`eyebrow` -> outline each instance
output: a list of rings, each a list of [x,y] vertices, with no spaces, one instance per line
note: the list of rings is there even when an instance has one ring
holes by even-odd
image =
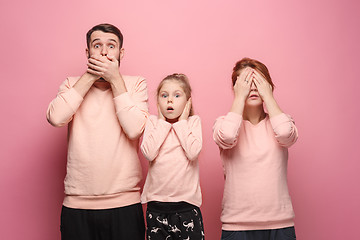
[[[118,42],[114,39],[110,39],[107,41],[115,42],[117,45]],[[95,43],[93,42],[100,40],[100,38],[98,38],[94,39],[91,43]]]

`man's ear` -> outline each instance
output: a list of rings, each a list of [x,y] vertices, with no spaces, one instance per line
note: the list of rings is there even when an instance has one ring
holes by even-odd
[[[89,51],[87,47],[86,50],[86,54],[87,58],[90,58],[89,53]]]
[[[123,48],[120,49],[119,60],[122,60],[123,56],[124,58],[124,53],[125,49]]]

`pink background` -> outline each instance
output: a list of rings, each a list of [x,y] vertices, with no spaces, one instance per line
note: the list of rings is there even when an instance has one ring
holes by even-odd
[[[39,240],[60,239],[59,224],[66,160],[66,128],[58,129],[52,127],[46,122],[45,113],[49,102],[54,98],[60,84],[67,76],[81,75],[85,70],[85,32],[95,24],[109,22],[119,26],[125,37],[124,46],[126,50],[120,71],[125,74],[146,76],[148,82],[150,113],[155,113],[155,90],[158,83],[166,74],[181,72],[189,75],[193,89],[193,100],[195,112],[202,117],[204,145],[200,160],[203,201],[202,209],[207,240],[219,239],[221,227],[220,218],[223,183],[222,167],[217,147],[212,139],[212,125],[218,116],[226,114],[230,108],[232,97],[230,80],[231,70],[236,61],[246,56],[261,60],[268,66],[276,86],[275,95],[282,109],[294,117],[300,134],[299,140],[290,150],[289,173],[289,185],[296,214],[296,228],[298,239],[354,239],[358,234],[360,207],[359,170],[359,113],[358,99],[360,87],[359,80],[359,64],[360,48],[359,19],[360,5],[357,1],[292,1],[288,0],[270,1],[243,1],[237,0],[215,1],[175,1],[169,0],[135,1],[0,1],[1,82],[0,95],[1,116],[0,187],[0,239],[34,239]],[[147,162],[142,158],[145,175]]]

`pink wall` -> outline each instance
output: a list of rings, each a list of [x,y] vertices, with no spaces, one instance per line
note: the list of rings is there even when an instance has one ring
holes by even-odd
[[[360,89],[359,78],[360,35],[358,30],[360,21],[360,4],[355,1],[291,1],[287,0],[271,1],[172,1],[168,0],[140,1],[46,1],[1,1],[0,6],[1,79],[3,83],[0,89],[1,123],[0,180],[0,239],[34,239],[39,240],[60,239],[59,224],[60,209],[63,196],[63,180],[65,172],[66,146],[66,128],[58,129],[52,127],[46,122],[45,115],[47,105],[55,95],[60,84],[68,75],[78,75],[85,71],[85,32],[94,25],[103,22],[109,22],[118,26],[124,32],[126,53],[121,69],[123,73],[143,75],[148,79],[151,113],[156,113],[154,94],[158,82],[167,74],[181,72],[188,74],[194,90],[193,101],[196,112],[202,117],[204,146],[200,157],[205,229],[208,240],[219,239],[221,226],[219,219],[223,186],[222,169],[217,147],[211,137],[214,120],[229,110],[232,98],[230,79],[231,69],[236,61],[245,56],[256,58],[267,64],[277,87],[274,92],[281,107],[295,118],[300,134],[299,142],[290,149],[289,184],[296,213],[296,227],[298,239],[353,239],[357,234],[360,213],[359,162],[359,141],[360,129],[357,123],[360,113],[357,101]]]

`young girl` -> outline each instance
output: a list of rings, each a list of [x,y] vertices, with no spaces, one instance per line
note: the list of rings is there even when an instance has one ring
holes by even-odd
[[[150,116],[146,125],[141,146],[141,150],[143,154],[149,161],[149,169],[141,198],[142,203],[147,203],[147,211],[146,215],[147,227],[147,238],[152,240],[171,239],[186,239],[197,240],[204,239],[202,216],[199,208],[202,201],[199,179],[199,173],[198,156],[202,147],[202,135],[201,124],[199,116],[193,115],[191,100],[191,89],[187,77],[183,74],[173,74],[164,78],[159,85],[157,90],[158,116]]]
[[[291,117],[282,112],[274,98],[273,93],[274,86],[266,66],[260,62],[249,58],[245,58],[235,64],[232,76],[235,97],[230,112],[226,115],[217,119],[213,128],[213,136],[215,141],[220,148],[220,152],[224,167],[225,183],[223,198],[223,206],[221,218],[223,231],[221,239],[226,240],[233,239],[238,240],[275,240],[296,239],[293,220],[294,214],[287,186],[287,172],[288,148],[296,142],[298,135],[297,130]],[[264,112],[263,102],[268,112]]]

